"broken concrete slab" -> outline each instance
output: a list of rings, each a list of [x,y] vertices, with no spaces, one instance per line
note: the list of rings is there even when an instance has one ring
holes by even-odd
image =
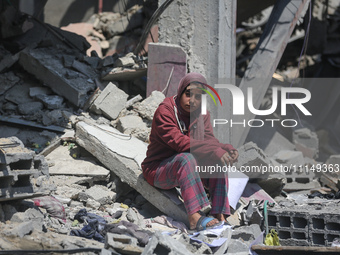
[[[141,117],[145,118],[152,121],[153,119],[154,114],[159,105],[165,98],[164,94],[161,92],[157,91],[153,91],[149,97],[148,97],[140,103],[138,105],[138,103],[133,106],[134,110],[139,113]]]
[[[149,43],[148,64],[147,87],[147,96],[151,95],[152,92],[156,90],[160,91],[164,91],[164,95],[167,97],[176,95],[179,82],[184,77],[187,72],[187,55],[184,51],[180,46],[174,44],[156,43]]]
[[[45,48],[40,48],[36,49],[26,50],[21,52],[19,62],[22,67],[28,72],[34,75],[57,94],[63,96],[73,104],[79,107],[82,107],[88,99],[88,93],[95,90],[95,83],[87,77],[80,73],[67,68],[66,71],[63,65],[62,56],[68,54],[61,49]],[[72,55],[70,52],[69,55]]]
[[[127,101],[128,95],[114,84],[111,81],[94,101],[90,107],[91,111],[97,114],[103,114],[103,115],[111,120],[115,120],[119,115],[119,114],[125,107]]]
[[[63,175],[86,176],[90,176],[95,177],[99,180],[105,180],[108,176],[110,172],[108,169],[97,164],[93,158],[77,158],[77,155],[72,155],[71,151],[69,150],[68,146],[59,146],[45,157],[49,165],[49,173],[52,175]]]
[[[99,160],[103,164],[113,172],[124,182],[128,184],[142,195],[146,199],[161,211],[166,214],[175,219],[187,223],[188,221],[186,211],[183,204],[177,206],[173,201],[163,194],[157,189],[148,184],[142,175],[141,168],[141,164],[145,157],[147,148],[147,144],[133,137],[128,137],[117,130],[109,126],[100,125],[94,126],[87,124],[84,122],[78,122],[76,125],[76,140],[78,144],[87,150]]]
[[[319,149],[319,141],[316,133],[307,128],[300,128],[302,129],[298,129],[294,130],[293,135],[293,142],[296,146],[296,150],[301,151],[305,157],[313,158],[317,158]]]
[[[6,92],[5,99],[17,105],[24,103],[34,102],[34,101],[29,95],[29,90],[31,86],[29,84],[25,83],[23,84],[18,84],[13,87]]]
[[[12,72],[6,72],[8,73],[1,74],[0,77],[0,82],[2,85],[0,89],[0,95],[2,95],[8,90],[18,83],[20,80],[21,79]]]
[[[142,254],[142,255],[163,254],[167,254],[186,255],[193,255],[185,246],[185,245],[177,241],[165,233],[164,235],[160,232],[156,232],[154,236],[151,239],[148,244],[145,248]]]

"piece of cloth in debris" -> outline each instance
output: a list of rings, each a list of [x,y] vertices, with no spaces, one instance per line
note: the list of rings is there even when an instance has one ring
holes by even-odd
[[[93,239],[103,243],[105,242],[105,238],[98,232],[98,220],[94,219],[95,220],[91,220],[88,225],[86,225],[81,229],[74,229],[70,231],[70,235],[72,236],[76,236],[83,237],[89,239]]]
[[[66,223],[66,213],[64,207],[60,201],[59,201],[55,198],[51,196],[45,196],[41,197],[33,198],[34,204],[35,205],[42,208],[46,209],[47,213],[51,215],[53,217],[60,219],[65,223]]]
[[[102,236],[106,236],[107,233],[124,234],[126,234],[134,237],[137,238],[139,245],[144,246],[146,245],[151,237],[152,234],[148,231],[143,230],[139,229],[139,226],[133,223],[122,220],[122,221],[119,222],[115,224],[106,224],[103,230],[100,232]]]
[[[97,220],[99,224],[103,225],[107,224],[107,221],[102,217],[93,213],[88,213],[86,209],[84,208],[80,210],[79,210],[77,214],[74,216],[74,220],[75,219],[82,223],[84,222],[88,222],[88,223],[93,220]]]
[[[145,221],[146,226],[151,226],[151,223],[156,223],[161,224],[167,226],[171,228],[175,228],[180,230],[183,232],[188,233],[186,225],[182,222],[176,221],[170,217],[163,215],[162,216],[158,216],[154,218],[146,219],[145,219],[144,223]]]
[[[70,235],[84,237],[88,239],[92,239],[96,240],[100,242],[104,242],[105,240],[105,235],[101,235],[100,232],[104,229],[107,222],[104,218],[100,216],[93,213],[88,213],[85,208],[80,210],[79,211],[75,216],[74,219],[77,220],[82,223],[84,222],[89,224],[85,225],[82,229],[75,229],[71,230]]]

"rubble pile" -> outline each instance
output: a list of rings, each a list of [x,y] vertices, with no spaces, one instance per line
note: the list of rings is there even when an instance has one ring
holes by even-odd
[[[5,250],[62,250],[76,250],[93,254],[226,254],[248,254],[252,245],[261,244],[269,229],[276,231],[281,245],[292,246],[336,246],[340,237],[339,194],[340,184],[339,171],[323,171],[331,169],[339,170],[340,160],[339,146],[329,145],[335,132],[318,128],[303,120],[306,125],[293,128],[272,128],[266,124],[261,129],[251,130],[244,144],[238,148],[240,156],[235,168],[249,170],[243,172],[247,181],[227,220],[230,225],[225,225],[216,232],[202,232],[193,236],[188,234],[186,212],[177,190],[162,191],[149,185],[142,176],[140,166],[145,156],[154,112],[165,97],[163,93],[155,89],[147,96],[146,75],[152,76],[154,69],[148,70],[147,57],[132,53],[151,9],[135,5],[126,14],[102,13],[93,16],[80,36],[69,31],[78,29],[77,23],[59,29],[17,12],[11,7],[1,11],[1,20],[15,20],[20,17],[20,23],[2,23],[1,36],[4,40],[0,48],[0,123],[0,162],[1,166],[0,179],[0,249]],[[242,76],[271,12],[271,8],[243,23],[237,37],[237,75]],[[288,66],[294,66],[294,75],[300,72],[295,62],[291,64],[284,56],[280,68],[286,65],[286,70],[276,74],[281,86],[289,86],[293,76]],[[182,71],[167,67],[157,69],[168,81]],[[187,56],[177,47],[160,44],[161,49],[167,51],[168,46],[178,53],[182,69]],[[262,102],[262,109],[271,105],[271,86]],[[302,40],[301,32],[298,27],[291,42]],[[156,42],[149,49],[158,49]],[[273,116],[279,119],[279,113],[274,111]],[[262,172],[251,171],[261,168]],[[309,60],[318,59],[313,55]],[[339,124],[339,116],[334,123]]]

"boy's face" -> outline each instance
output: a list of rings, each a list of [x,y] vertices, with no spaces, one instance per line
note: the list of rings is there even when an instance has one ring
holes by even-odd
[[[201,85],[193,84],[188,85],[185,90],[180,99],[180,104],[182,108],[183,109],[187,112],[193,112],[198,109],[201,105],[201,100],[202,90],[198,88]]]

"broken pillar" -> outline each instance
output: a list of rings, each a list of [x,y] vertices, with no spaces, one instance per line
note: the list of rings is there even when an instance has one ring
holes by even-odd
[[[96,77],[95,71],[90,78],[79,72],[72,69],[65,68],[63,64],[63,56],[72,54],[61,49],[51,48],[38,48],[36,49],[25,50],[21,52],[19,62],[22,67],[28,72],[34,75],[39,80],[52,89],[57,94],[64,97],[76,106],[80,107],[84,106],[85,102],[87,101],[89,92],[94,91],[96,86],[94,81]]]
[[[140,193],[147,200],[161,211],[174,219],[187,223],[188,222],[186,210],[185,209],[183,203],[179,204],[161,192],[156,188],[147,183],[142,174],[141,168],[141,164],[145,157],[146,156],[147,144],[134,137],[130,137],[109,126],[101,125],[92,126],[84,122],[78,122],[76,125],[76,142],[92,154],[104,165],[118,176],[121,180]]]
[[[37,187],[34,183],[34,178],[44,175],[48,176],[48,166],[43,156],[36,156],[34,151],[26,149],[21,141],[15,137],[11,137],[7,138],[0,138],[0,201],[3,201],[29,197],[43,194],[45,187]]]
[[[253,88],[253,94],[252,96],[254,108],[258,110],[272,79],[274,73],[297,22],[305,13],[308,6],[309,0],[284,0],[282,1],[277,1],[273,9],[264,31],[257,46],[256,51],[252,59],[247,68],[247,70],[239,86],[244,95],[248,95],[248,88]],[[237,125],[237,128],[233,129],[233,134],[234,134],[232,143],[235,146],[241,146],[245,141],[250,129],[250,125],[244,125],[244,127]],[[233,121],[238,122],[253,120],[256,114],[253,113],[246,107],[243,115],[233,115]]]
[[[203,0],[191,1],[180,0],[170,4],[159,19],[159,42],[180,45],[188,55],[188,68],[189,72],[197,72],[205,76],[209,85],[215,88],[215,84],[235,84],[236,48],[236,0],[229,1],[223,0],[215,0],[207,1]],[[212,100],[208,100],[208,109],[216,119],[229,119],[231,114],[231,95],[220,89],[217,90],[224,105],[217,107],[213,106]],[[232,143],[233,137],[231,128],[226,128],[222,125],[218,125],[214,130],[214,133],[217,138],[225,143]],[[165,0],[160,0],[159,5],[165,2]],[[163,75],[169,76],[167,73]]]
[[[178,85],[180,81],[185,75],[187,72],[187,55],[184,51],[180,46],[176,45],[161,43],[149,43],[148,65],[147,86],[147,96],[149,96],[153,90],[157,90],[163,92],[166,97],[173,96],[177,94]]]

